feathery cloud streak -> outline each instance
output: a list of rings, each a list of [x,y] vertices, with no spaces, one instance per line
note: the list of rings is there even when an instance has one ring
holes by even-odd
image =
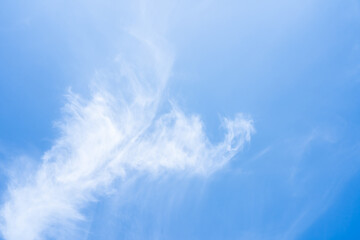
[[[141,28],[132,28],[130,33],[136,45],[135,50],[118,58],[121,71],[113,77],[99,77],[93,85],[91,97],[86,99],[70,91],[62,120],[57,123],[61,134],[50,150],[43,155],[42,163],[27,182],[22,184],[10,183],[6,201],[1,208],[0,217],[0,230],[5,240],[27,240],[46,239],[56,227],[65,229],[73,223],[84,219],[81,210],[98,196],[105,193],[106,189],[117,179],[124,182],[129,178],[147,174],[158,176],[165,173],[180,172],[190,174],[208,175],[222,167],[241,149],[245,142],[250,141],[250,135],[254,130],[251,120],[238,113],[234,119],[224,119],[223,122],[226,132],[224,141],[216,145],[211,144],[207,138],[200,118],[194,115],[188,116],[174,105],[169,113],[159,115],[158,111],[163,92],[170,75],[173,61],[173,55],[167,46],[166,41],[152,31],[145,31]]]

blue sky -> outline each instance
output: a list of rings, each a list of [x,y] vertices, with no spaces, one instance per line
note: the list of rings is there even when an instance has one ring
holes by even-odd
[[[65,2],[54,0],[14,1],[3,0],[0,4],[0,237],[6,240],[65,239],[356,239],[360,238],[360,124],[360,3],[354,0],[268,1],[199,0],[195,1],[85,1]]]

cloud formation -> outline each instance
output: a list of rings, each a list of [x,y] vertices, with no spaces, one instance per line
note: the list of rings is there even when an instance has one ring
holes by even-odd
[[[57,124],[61,133],[50,150],[44,153],[41,165],[24,184],[9,183],[7,198],[0,211],[0,230],[5,240],[27,240],[46,239],[55,228],[66,228],[71,224],[84,218],[81,212],[87,204],[105,192],[115,180],[126,181],[130,178],[146,174],[157,176],[173,172],[207,176],[223,166],[250,140],[251,133],[254,131],[252,121],[241,114],[237,114],[234,119],[222,119],[226,131],[224,141],[215,145],[211,143],[206,136],[202,122],[198,116],[184,114],[174,103],[169,112],[159,115],[159,106],[163,98],[163,92],[170,75],[173,61],[173,55],[167,46],[166,41],[153,33],[144,35],[145,30],[134,28],[129,32],[135,43],[134,51],[122,54],[117,58],[120,68],[119,72],[110,76],[101,73],[93,83],[91,97],[86,99],[70,91],[67,97],[67,103],[64,107],[64,116]]]

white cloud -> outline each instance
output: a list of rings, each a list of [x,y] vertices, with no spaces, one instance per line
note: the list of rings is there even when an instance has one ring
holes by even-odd
[[[145,174],[157,176],[165,173],[178,172],[193,174],[208,175],[222,167],[243,147],[244,143],[250,141],[250,136],[253,131],[252,121],[238,113],[234,119],[224,119],[223,123],[226,130],[224,141],[216,145],[211,144],[207,138],[200,118],[194,115],[188,116],[175,106],[168,113],[159,115],[158,110],[163,91],[170,76],[173,59],[173,55],[164,41],[151,30],[149,34],[141,28],[132,28],[131,33],[138,42],[132,53],[122,55],[117,59],[120,65],[120,72],[112,77],[106,76],[99,77],[93,85],[91,98],[86,100],[70,91],[67,104],[64,108],[64,118],[57,123],[61,133],[51,149],[44,154],[42,163],[29,180],[22,184],[10,184],[6,201],[2,206],[0,214],[1,219],[0,226],[1,233],[6,240],[33,240],[46,238],[55,226],[65,229],[70,228],[76,221],[84,219],[81,210],[98,196],[105,193],[115,179],[120,179],[124,182],[131,178]]]

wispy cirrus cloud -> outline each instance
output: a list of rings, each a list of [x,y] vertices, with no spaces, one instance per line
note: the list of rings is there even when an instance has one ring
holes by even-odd
[[[118,73],[109,75],[101,73],[93,83],[91,97],[87,99],[69,91],[63,117],[57,124],[61,135],[55,142],[51,149],[44,153],[41,165],[24,184],[15,184],[16,178],[9,184],[7,197],[1,208],[0,217],[0,231],[6,240],[26,240],[45,239],[53,234],[54,228],[66,229],[72,224],[84,219],[82,211],[87,204],[106,192],[114,181],[126,182],[130,178],[150,174],[156,176],[169,173],[183,173],[207,176],[223,166],[250,140],[251,134],[254,130],[252,120],[239,113],[233,119],[222,119],[226,131],[224,141],[215,145],[210,142],[206,136],[200,116],[184,114],[174,103],[167,113],[159,114],[159,105],[163,98],[163,92],[169,79],[174,57],[165,40],[152,28],[140,24],[127,31],[132,40],[132,50],[120,55],[117,59],[120,67]]]

